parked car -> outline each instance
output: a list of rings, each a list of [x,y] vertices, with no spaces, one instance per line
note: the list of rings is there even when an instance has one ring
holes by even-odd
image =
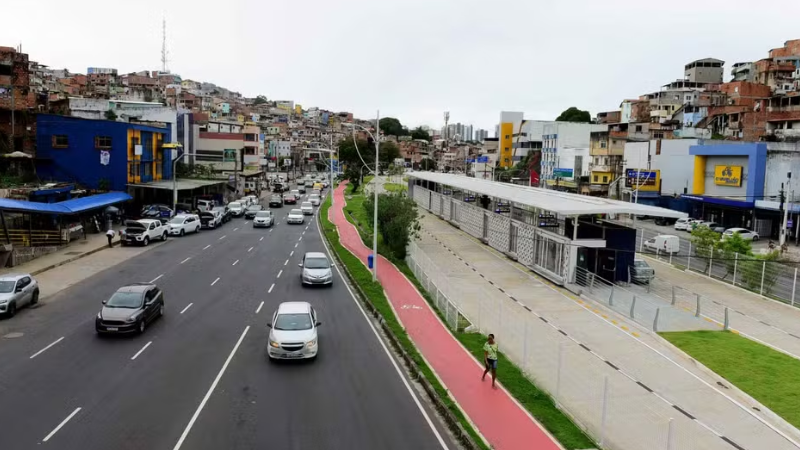
[[[152,205],[147,205],[142,208],[140,215],[142,219],[159,219],[165,222],[170,220],[174,215],[174,211],[168,206],[161,204],[150,204]]]
[[[304,224],[304,216],[303,212],[299,209],[292,209],[287,216],[287,224]]]
[[[680,250],[680,240],[678,236],[670,235],[658,235],[644,242],[644,247],[653,252],[667,254],[677,254]]]
[[[271,320],[267,325],[270,329],[268,340],[268,356],[270,360],[279,359],[315,359],[318,353],[318,337],[317,329],[321,324],[314,308],[308,302],[284,302],[279,305]]]
[[[252,205],[248,207],[245,213],[245,218],[248,219],[253,219],[258,212],[263,210],[263,206],[255,204],[257,205]]]
[[[294,194],[290,193],[288,194],[284,194],[283,199],[284,204],[293,204],[293,205],[297,203],[297,198]]]
[[[7,274],[0,276],[0,314],[4,314],[9,317],[13,317],[19,308],[37,304],[39,299],[39,288],[38,283],[30,274]]]
[[[196,233],[200,231],[201,225],[200,217],[198,215],[190,214],[182,214],[174,217],[169,223],[169,234],[183,236],[187,233],[195,232]]]
[[[687,218],[680,218],[678,219],[677,219],[674,225],[674,229],[677,230],[687,231],[691,231],[691,225],[694,220],[695,219]]]
[[[202,228],[208,229],[212,229],[216,228],[219,224],[221,217],[217,215],[212,211],[207,211],[205,212],[200,212],[199,216]]]
[[[282,207],[283,205],[283,200],[281,196],[279,195],[272,195],[270,198],[269,203],[269,207]]]
[[[129,220],[124,223],[126,228],[121,231],[121,241],[122,245],[139,244],[146,246],[152,241],[156,239],[163,241],[167,240],[168,230],[168,226],[164,224],[159,220],[153,219],[142,219],[138,220]]]
[[[212,211],[216,211],[220,213],[222,217],[222,223],[225,223],[229,221],[232,217],[232,213],[230,209],[229,209],[227,205],[223,205],[221,206],[217,206],[212,209]]]
[[[715,222],[705,221],[707,222],[702,222],[697,225],[700,226],[705,226],[718,233],[723,233],[725,230],[725,228]]]
[[[197,199],[196,202],[197,206],[197,210],[201,211],[207,211],[211,210],[216,206],[216,202],[214,200],[208,199]]]
[[[228,204],[228,206],[231,212],[232,217],[240,217],[244,215],[246,206],[239,202],[233,202]]]
[[[301,203],[301,208],[302,214],[307,215],[313,215],[314,211],[314,209],[312,203],[308,201]]]
[[[143,333],[148,325],[157,318],[163,316],[165,308],[164,293],[153,283],[134,283],[119,288],[108,300],[104,300],[102,309],[96,316],[95,327],[97,334],[114,333]]]
[[[655,279],[655,273],[654,269],[649,266],[646,261],[638,258],[634,260],[634,264],[630,268],[630,278],[631,282],[643,284],[649,284],[654,277]]]
[[[657,225],[664,226],[669,226],[675,224],[678,219],[677,218],[659,217],[655,217],[653,222]]]
[[[314,206],[319,206],[320,204],[320,198],[319,194],[311,194],[309,197],[309,202]]]
[[[726,240],[735,234],[739,234],[744,240],[749,241],[758,241],[760,237],[756,232],[743,228],[731,228],[724,231],[721,238]]]
[[[268,210],[261,210],[263,211],[258,211],[255,215],[253,219],[253,228],[262,227],[271,227],[274,223],[274,216],[272,212]]]
[[[332,285],[332,264],[324,253],[318,252],[307,252],[304,256],[302,262],[298,264],[301,269],[300,279],[302,285]]]

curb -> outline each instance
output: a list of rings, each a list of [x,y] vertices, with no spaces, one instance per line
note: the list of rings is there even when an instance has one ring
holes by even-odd
[[[75,261],[98,252],[110,248],[106,245],[97,248],[75,256],[62,261],[31,272],[30,271],[30,275],[34,276],[61,266]]]
[[[439,414],[444,420],[447,427],[461,445],[468,450],[480,450],[481,448],[464,429],[458,420],[440,398],[431,383],[427,380],[419,367],[401,345],[398,339],[387,325],[384,318],[371,302],[356,281],[354,277],[337,253],[322,227],[321,220],[317,214],[318,225],[322,231],[323,237],[332,250],[332,254],[347,277],[350,284],[354,289],[362,303],[373,316],[377,319],[382,330],[394,349],[402,358],[413,379],[421,385]],[[335,228],[338,235],[338,227],[332,223]]]

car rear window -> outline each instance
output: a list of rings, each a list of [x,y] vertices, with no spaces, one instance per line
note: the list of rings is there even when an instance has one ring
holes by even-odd
[[[290,212],[290,214],[302,214],[302,211],[299,209],[292,209]]]

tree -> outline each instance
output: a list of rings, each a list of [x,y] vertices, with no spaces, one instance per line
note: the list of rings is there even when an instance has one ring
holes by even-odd
[[[385,168],[393,164],[395,160],[401,156],[399,147],[393,142],[389,141],[381,143],[379,152],[380,162],[382,167]],[[374,155],[374,149],[373,152]]]
[[[743,256],[747,257],[752,255],[752,250],[751,243],[743,239],[739,233],[734,233],[734,234],[719,242],[719,249],[723,260],[725,261],[726,273],[723,279],[736,270],[737,260]]]
[[[696,254],[707,262],[703,272],[707,271],[710,260],[713,256],[715,251],[719,248],[720,242],[720,234],[714,231],[710,228],[706,226],[697,226],[691,233],[691,238]]]
[[[575,107],[571,107],[561,113],[556,119],[556,121],[571,122],[576,122],[587,123],[591,122],[591,116],[589,112],[581,110]]]
[[[421,160],[419,168],[424,171],[435,171],[437,167],[436,163],[433,159],[427,158],[425,158]]]
[[[110,110],[106,110],[104,114],[106,120],[112,121],[116,121],[118,117],[116,113],[112,110],[108,109]]]
[[[253,102],[253,105],[257,105],[267,103],[268,101],[266,97],[262,95],[258,95]]]
[[[401,260],[406,258],[406,249],[411,237],[419,231],[419,217],[415,201],[399,192],[378,195],[378,230],[383,242],[388,248],[394,258]],[[370,196],[364,200],[363,205],[372,222],[374,219],[374,197]]]
[[[380,129],[385,135],[404,136],[409,134],[407,128],[403,127],[399,120],[395,118],[389,117],[384,118],[380,119]]]
[[[431,141],[431,137],[429,133],[420,126],[420,127],[415,128],[411,133],[412,140],[413,139],[422,139],[427,141]]]

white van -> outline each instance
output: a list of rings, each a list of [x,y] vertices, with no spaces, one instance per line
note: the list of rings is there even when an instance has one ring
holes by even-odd
[[[678,236],[672,235],[659,235],[644,242],[644,247],[650,251],[662,254],[677,254],[680,250],[680,240]]]

